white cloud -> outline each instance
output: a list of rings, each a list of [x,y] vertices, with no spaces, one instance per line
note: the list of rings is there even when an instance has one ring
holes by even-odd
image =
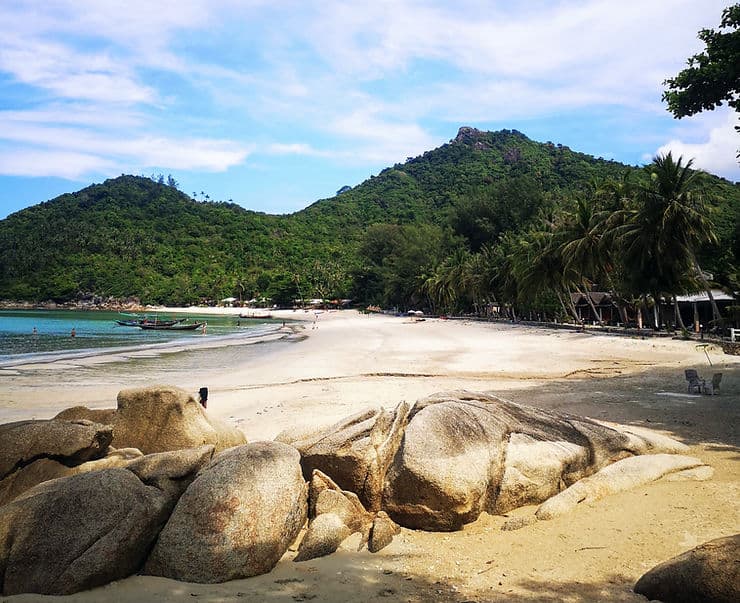
[[[320,157],[327,157],[333,155],[331,153],[314,148],[312,145],[304,143],[273,143],[266,145],[263,149],[263,151],[268,154],[281,155],[298,155]]]
[[[66,127],[52,126],[42,123],[28,123],[18,120],[15,114],[9,119],[0,111],[0,141],[12,142],[19,159],[0,162],[0,173],[7,175],[28,175],[29,169],[33,169],[35,175],[42,175],[45,169],[48,175],[76,178],[86,172],[115,171],[127,170],[135,171],[150,167],[219,172],[242,163],[253,150],[254,146],[217,139],[181,138],[142,135],[126,136],[124,132],[99,132],[73,126]],[[43,157],[35,167],[28,167],[33,157]]]
[[[42,109],[0,111],[0,124],[63,124],[78,125],[110,129],[115,128],[135,128],[145,125],[145,116],[135,111],[123,110],[119,107],[112,107],[105,111],[101,111],[99,105],[87,103],[56,103],[48,105]]]
[[[375,163],[390,163],[402,161],[407,157],[417,155],[439,144],[439,140],[432,136],[416,123],[385,118],[383,108],[367,106],[337,117],[326,126],[332,131],[343,138],[345,142],[344,147],[350,146],[351,148],[342,152],[341,156],[352,161],[369,161]],[[351,141],[348,146],[346,141]]]
[[[78,179],[87,174],[115,171],[115,163],[93,154],[51,149],[14,148],[9,150],[0,148],[0,175],[38,177],[56,177],[74,180]]]
[[[115,60],[106,53],[77,53],[63,44],[42,42],[37,40],[20,40],[14,35],[8,35],[0,45],[0,69],[10,74],[19,82],[46,90],[58,97],[121,103],[132,103],[153,102],[157,94],[151,87],[138,83],[135,75],[121,62]]]
[[[117,148],[120,154],[133,160],[138,159],[142,166],[159,166],[169,168],[185,170],[201,170],[217,172],[224,171],[243,162],[252,151],[254,147],[222,140],[181,139],[143,137],[119,143],[100,145],[108,152],[115,153]]]
[[[76,172],[71,166],[152,165],[163,168],[219,171],[240,163],[257,150],[269,156],[300,155],[346,162],[393,163],[442,143],[430,132],[441,123],[469,124],[553,116],[589,109],[618,110],[640,117],[666,113],[660,102],[661,81],[679,71],[688,55],[698,50],[697,29],[716,26],[726,0],[664,0],[660,2],[625,0],[617,6],[608,0],[565,0],[531,3],[471,0],[410,0],[282,2],[259,0],[137,0],[28,0],[0,4],[0,71],[27,87],[34,110],[0,112],[0,138],[17,141],[30,154],[48,149],[48,172]],[[679,136],[669,144],[692,144],[711,166],[717,164],[724,135],[703,127],[704,142]],[[269,143],[285,135],[302,143]],[[251,140],[268,141],[255,148]]]
[[[672,139],[657,150],[656,154],[665,154],[671,151],[674,157],[683,156],[684,160],[694,159],[694,167],[700,168],[711,173],[723,176],[731,181],[740,181],[740,165],[736,157],[740,144],[740,134],[733,128],[740,124],[739,115],[730,111],[725,111],[724,121],[710,127],[706,136],[699,142],[686,142],[679,139]]]

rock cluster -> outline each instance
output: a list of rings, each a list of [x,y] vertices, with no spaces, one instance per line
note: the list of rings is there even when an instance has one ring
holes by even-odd
[[[33,593],[66,595],[139,572],[192,582],[214,583],[270,572],[309,521],[294,561],[302,561],[334,552],[350,534],[361,533],[361,546],[374,553],[389,545],[402,526],[432,530],[456,530],[483,512],[502,513],[521,505],[542,503],[535,518],[547,519],[587,501],[673,472],[685,479],[706,479],[712,472],[697,459],[681,455],[684,445],[652,432],[518,405],[492,396],[461,391],[434,395],[410,405],[401,402],[393,411],[371,410],[350,417],[327,429],[283,432],[278,441],[247,444],[241,432],[211,419],[193,397],[179,388],[161,386],[121,391],[116,410],[68,409],[50,421],[29,421],[0,425],[0,594]]]
[[[212,446],[192,451],[173,452],[141,457],[124,468],[105,469],[43,482],[0,508],[0,592],[7,595],[29,592],[47,594],[63,595],[94,587],[135,573],[142,565],[153,542],[177,499],[199,468],[213,454]]]
[[[399,527],[382,511],[368,512],[354,492],[343,490],[327,475],[318,470],[314,470],[309,489],[309,514],[310,520],[307,531],[301,543],[294,561],[304,561],[333,553],[347,537],[358,532],[362,535],[360,549],[366,545],[370,552],[378,552],[387,546],[399,531]]]
[[[121,391],[117,410],[68,409],[49,421],[24,421],[0,426],[0,594],[34,593],[63,595],[98,586],[140,571],[190,581],[215,582],[269,572],[294,540],[306,521],[308,495],[296,449],[276,442],[247,444],[243,434],[212,419],[187,392],[170,386]]]
[[[394,521],[408,528],[431,530],[457,530],[484,512],[500,514],[520,506],[538,504],[558,494],[562,497],[538,515],[544,520],[582,501],[586,492],[594,499],[606,493],[669,473],[703,465],[698,459],[679,455],[687,448],[678,442],[646,430],[602,423],[586,418],[542,410],[512,403],[486,394],[459,391],[434,395],[416,402],[411,409],[403,402],[393,412],[379,410],[358,414],[331,427],[308,434],[282,433],[276,438],[300,449],[305,477],[318,470],[330,476],[342,489],[355,492],[369,511],[385,510]],[[633,460],[599,479],[598,471],[620,460],[650,453],[647,461]],[[596,474],[591,482],[581,487],[579,480]],[[655,453],[670,454],[660,462],[652,458]],[[568,491],[575,483],[578,491]]]

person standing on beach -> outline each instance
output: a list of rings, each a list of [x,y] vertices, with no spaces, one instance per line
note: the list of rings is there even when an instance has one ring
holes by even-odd
[[[76,329],[73,327],[71,331],[70,335],[72,338],[76,337]]]
[[[32,332],[32,335],[36,336],[38,333],[37,329],[34,325]]]

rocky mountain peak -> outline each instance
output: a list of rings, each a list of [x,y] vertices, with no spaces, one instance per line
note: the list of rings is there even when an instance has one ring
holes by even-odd
[[[464,126],[459,128],[457,136],[453,139],[453,143],[468,145],[480,150],[490,148],[490,145],[483,140],[486,133],[474,127]]]

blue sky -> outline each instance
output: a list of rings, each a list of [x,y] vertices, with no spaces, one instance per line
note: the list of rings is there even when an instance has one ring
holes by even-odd
[[[206,192],[212,200],[232,200],[247,208],[272,213],[290,213],[333,194],[344,185],[356,185],[385,167],[448,142],[463,124],[489,130],[518,129],[534,140],[559,142],[579,151],[632,164],[646,164],[655,153],[668,151],[694,158],[697,166],[737,182],[740,171],[735,155],[740,139],[733,128],[738,116],[725,108],[678,121],[672,118],[661,101],[662,81],[680,71],[688,57],[704,48],[695,35],[703,27],[717,28],[726,0],[607,0],[457,1],[215,0],[2,0],[0,12],[0,219],[22,208],[121,174],[172,174],[186,194]]]

